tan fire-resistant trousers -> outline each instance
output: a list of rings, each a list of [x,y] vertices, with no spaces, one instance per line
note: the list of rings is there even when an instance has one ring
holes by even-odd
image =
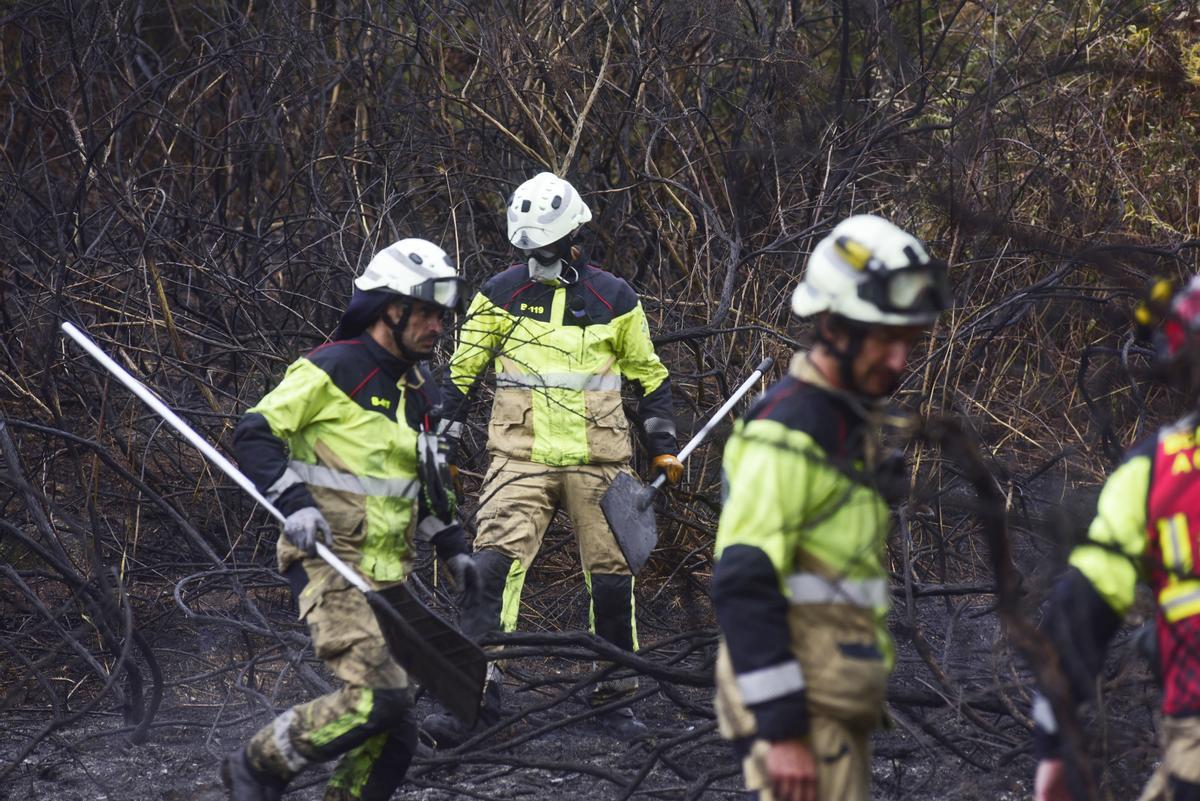
[[[253,736],[247,748],[247,756],[257,769],[283,779],[290,779],[311,763],[342,757],[325,791],[324,801],[338,801],[388,797],[402,778],[415,747],[416,729],[411,716],[412,699],[409,677],[392,657],[366,598],[317,559],[305,559],[309,582],[299,597],[300,613],[310,628],[314,652],[343,684],[338,690],[287,710]]]
[[[480,493],[480,508],[477,515],[478,529],[475,545],[476,550],[492,548],[518,561],[527,570],[540,548],[552,516],[560,506],[574,523],[583,569],[590,573],[629,575],[630,571],[600,507],[601,498],[618,473],[633,473],[626,464],[612,463],[566,466],[551,466],[495,455]]]
[[[502,631],[515,631],[525,576],[540,548],[553,514],[561,507],[573,522],[585,579],[592,598],[592,629],[602,636],[616,628],[623,633],[609,639],[624,648],[636,649],[637,642],[632,579],[627,582],[621,599],[615,602],[607,588],[613,577],[628,577],[632,574],[599,505],[602,497],[619,472],[633,474],[626,463],[610,463],[570,466],[549,466],[495,454],[480,493],[480,509],[477,515],[478,531],[475,541],[475,551],[491,549],[513,559],[504,590],[499,622]],[[628,694],[637,688],[637,677],[603,682],[596,690],[596,699]]]
[[[871,729],[856,729],[843,722],[814,716],[811,720],[810,743],[817,766],[817,801],[870,801],[870,739]],[[748,755],[743,759],[743,773],[747,790],[758,791],[758,801],[775,801],[775,796],[771,791],[766,765],[766,758],[770,745],[766,740],[755,740]]]
[[[1200,784],[1200,718],[1177,718],[1163,717],[1160,722],[1160,738],[1163,749],[1162,762],[1145,787],[1138,801],[1176,801],[1170,789],[1169,777],[1195,784]]]

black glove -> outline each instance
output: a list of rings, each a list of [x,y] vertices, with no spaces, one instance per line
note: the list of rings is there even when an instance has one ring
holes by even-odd
[[[333,542],[331,528],[319,509],[313,506],[308,506],[300,509],[287,516],[284,522],[283,534],[287,540],[310,556],[316,555],[316,535],[318,531],[322,532],[326,546],[332,547]]]
[[[466,542],[465,533],[460,524],[456,522],[447,525],[429,540],[434,547],[438,558],[445,566],[458,590],[463,596],[462,601],[464,605],[473,604],[478,598],[481,586],[477,568]]]

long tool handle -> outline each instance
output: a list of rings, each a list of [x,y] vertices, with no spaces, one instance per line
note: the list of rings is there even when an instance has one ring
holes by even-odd
[[[255,486],[252,481],[142,383],[101,350],[84,332],[69,322],[63,322],[60,329],[64,332],[166,421],[170,425],[243,489],[274,517],[283,522],[285,517]],[[364,593],[372,589],[354,570],[339,558],[322,543],[318,541],[316,547],[317,554],[351,584]]]
[[[676,457],[681,461],[685,460],[707,437],[720,421],[774,363],[774,358],[766,357],[757,366],[754,371],[710,418],[699,432],[693,436]],[[660,489],[666,479],[665,473],[661,473],[652,483],[651,487],[655,490]]]

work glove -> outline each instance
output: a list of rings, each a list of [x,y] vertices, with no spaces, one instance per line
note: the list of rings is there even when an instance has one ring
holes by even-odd
[[[453,522],[440,529],[429,540],[434,547],[439,560],[444,564],[456,588],[462,596],[462,603],[464,607],[474,604],[478,601],[481,588],[481,581],[465,538],[465,534],[460,524]]]
[[[300,509],[287,516],[284,522],[283,532],[286,539],[309,556],[316,555],[316,535],[318,531],[322,533],[326,545],[331,548],[333,544],[332,532],[329,524],[317,507],[309,506]]]
[[[470,608],[478,602],[481,589],[480,577],[472,556],[465,553],[458,553],[443,562],[461,596],[461,603],[464,608]]]
[[[673,486],[678,484],[683,474],[683,464],[674,454],[664,454],[653,457],[652,464],[653,469],[663,472],[666,476],[668,483]]]

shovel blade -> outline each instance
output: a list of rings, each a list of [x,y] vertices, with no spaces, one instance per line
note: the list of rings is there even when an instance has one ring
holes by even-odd
[[[477,645],[425,605],[401,583],[378,591],[367,593],[367,599],[373,609],[390,651],[399,664],[467,726],[475,726],[482,698],[488,659]]]
[[[619,473],[601,499],[601,508],[633,575],[639,574],[657,543],[656,521],[652,503],[653,491],[644,487],[640,481],[627,473]]]

